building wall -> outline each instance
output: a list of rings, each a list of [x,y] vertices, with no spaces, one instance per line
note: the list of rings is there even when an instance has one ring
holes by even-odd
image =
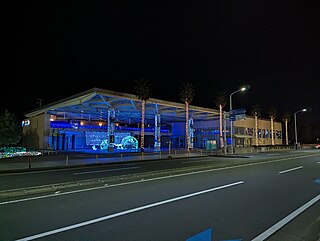
[[[46,114],[42,114],[28,119],[30,121],[28,126],[24,126],[23,129],[22,145],[28,148],[46,148],[47,140],[49,135],[50,134],[45,131],[46,127],[45,121],[46,121]]]
[[[195,134],[194,147],[204,148],[207,140],[216,140],[219,144],[219,119],[208,121],[194,121],[194,126],[193,124]],[[239,137],[235,137],[235,146],[250,146],[255,145],[255,122],[254,117],[250,116],[246,116],[246,118],[242,120],[238,120],[233,122],[233,133]],[[266,146],[272,144],[270,132],[271,128],[271,123],[270,119],[258,118],[258,141],[259,145]],[[171,137],[174,144],[173,147],[184,147],[185,135],[185,122],[172,123],[172,135]],[[275,145],[282,145],[282,127],[281,122],[274,121],[274,141]],[[230,145],[230,123],[231,122],[227,121],[226,131],[227,141]]]
[[[53,128],[51,131],[49,116],[44,114],[29,118],[31,124],[23,127],[23,137],[22,142],[25,147],[34,148],[47,148],[54,143],[67,143],[66,146],[56,147],[58,149],[80,148],[85,148],[85,139],[78,135],[77,136],[76,140],[71,143],[72,139],[72,135],[66,135],[65,131],[55,131],[58,133],[53,133]],[[194,138],[193,142],[195,148],[204,148],[207,140],[215,140],[219,143],[219,118],[209,121],[194,121]],[[254,117],[248,116],[243,120],[238,120],[234,122],[234,129],[233,133],[236,135],[242,135],[246,137],[236,139],[236,146],[250,146],[255,145],[255,126]],[[176,123],[172,123],[171,135],[170,140],[172,144],[172,148],[185,148],[185,122],[180,122]],[[270,137],[271,124],[270,119],[266,119],[258,118],[258,143],[262,146],[271,145],[271,135]],[[274,139],[275,145],[282,145],[282,126],[281,122],[274,121]],[[154,133],[149,133],[150,138],[146,132],[145,145],[152,147],[154,143]],[[227,142],[230,137],[229,130],[230,130],[229,121],[227,121]],[[167,146],[169,141],[168,137],[162,146]],[[67,137],[68,142],[64,142],[65,141]],[[55,140],[58,138],[58,142]]]
[[[248,116],[243,120],[238,120],[234,122],[234,130],[235,128],[234,134],[252,135],[252,138],[251,145],[255,145],[255,121],[254,117]],[[271,145],[272,143],[271,134],[270,136],[271,128],[271,123],[270,119],[268,119],[258,118],[257,126],[258,128],[258,145]],[[273,132],[274,130],[274,141],[275,145],[279,145],[283,144],[282,139],[282,126],[281,122],[273,121],[274,125]],[[241,132],[243,129],[243,133]]]

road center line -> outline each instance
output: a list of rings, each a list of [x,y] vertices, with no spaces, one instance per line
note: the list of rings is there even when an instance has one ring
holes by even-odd
[[[303,168],[303,166],[299,166],[299,167],[292,168],[287,170],[284,170],[277,173],[281,174],[286,173],[292,171]]]
[[[128,167],[126,168],[121,168],[111,169],[103,170],[93,171],[81,172],[73,173],[73,175],[78,175],[89,174],[94,173],[107,172],[118,171],[132,169],[136,169],[140,167]]]
[[[116,213],[98,218],[83,222],[68,226],[53,230],[31,236],[16,240],[14,241],[27,241],[36,239],[52,235],[70,230],[81,227],[93,224],[99,222],[122,216],[136,212],[146,209],[151,208],[165,204],[185,199],[203,194],[211,192],[230,187],[245,183],[243,182],[245,181],[239,181],[234,183],[233,183],[201,191],[193,193],[162,201],[131,209]]]
[[[261,234],[255,238],[250,241],[262,241],[266,239],[281,228],[288,223],[315,203],[320,200],[320,194],[299,208],[277,223]]]

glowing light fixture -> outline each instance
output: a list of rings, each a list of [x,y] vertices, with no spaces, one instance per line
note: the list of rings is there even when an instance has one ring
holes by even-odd
[[[296,150],[298,148],[298,144],[297,131],[297,125],[296,114],[301,112],[305,112],[308,110],[305,108],[300,110],[299,110],[295,112],[294,113],[294,119],[295,135],[295,146]],[[309,110],[311,110],[310,108]]]

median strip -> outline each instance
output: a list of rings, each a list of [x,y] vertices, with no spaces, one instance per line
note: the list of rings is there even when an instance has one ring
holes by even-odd
[[[13,189],[0,191],[0,198],[10,198],[29,195],[35,195],[47,193],[55,193],[40,196],[8,201],[0,202],[0,205],[4,205],[24,201],[28,201],[37,199],[70,194],[78,192],[87,191],[119,185],[124,185],[167,178],[171,178],[202,173],[250,166],[255,165],[259,165],[295,159],[305,158],[313,156],[320,155],[319,153],[315,154],[299,156],[294,156],[273,160],[267,160],[251,162],[242,162],[220,163],[208,163],[208,165],[179,168],[154,171],[118,176],[103,178],[83,180],[83,181],[64,183],[59,183],[28,188]]]
[[[93,171],[81,172],[73,173],[73,175],[79,175],[88,174],[97,173],[106,172],[119,171],[132,169],[136,169],[140,167],[126,167],[128,168],[123,168],[109,169],[101,170]]]

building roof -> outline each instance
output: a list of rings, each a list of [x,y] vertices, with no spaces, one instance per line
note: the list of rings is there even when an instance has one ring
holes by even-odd
[[[141,102],[135,95],[118,92],[97,88],[93,88],[69,97],[44,106],[27,113],[25,116],[29,118],[46,112],[50,114],[62,117],[66,119],[102,120],[106,120],[108,110],[115,110],[116,114],[116,119],[115,121],[127,123],[141,123]],[[145,115],[146,123],[154,123],[154,115],[158,112],[161,116],[161,124],[168,124],[174,122],[185,121],[185,104],[151,98],[146,101]],[[195,121],[200,120],[211,120],[215,116],[219,115],[219,111],[214,109],[207,108],[189,105],[189,113]]]

